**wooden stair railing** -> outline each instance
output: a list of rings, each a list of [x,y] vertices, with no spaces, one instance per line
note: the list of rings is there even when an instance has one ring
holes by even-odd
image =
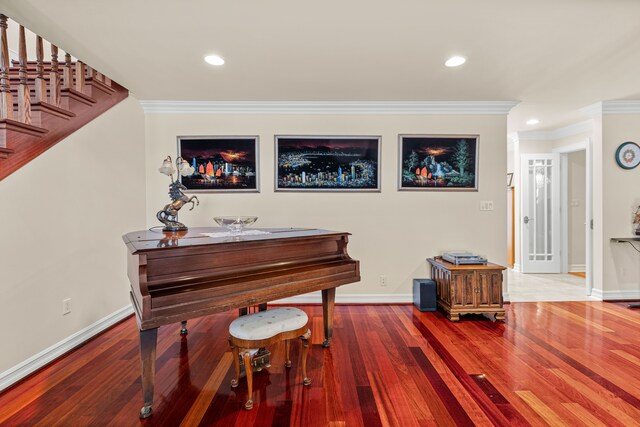
[[[60,64],[58,58],[58,47],[51,44],[51,62],[44,61],[44,41],[40,36],[36,36],[36,61],[28,61],[24,26],[19,26],[18,61],[9,62],[7,32],[7,16],[0,14],[0,180],[1,180],[127,97],[129,91],[81,61],[73,62],[70,54],[65,52],[64,62]]]

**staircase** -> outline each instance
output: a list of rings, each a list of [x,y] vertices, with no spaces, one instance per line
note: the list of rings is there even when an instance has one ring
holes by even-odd
[[[51,61],[44,61],[43,40],[40,36],[36,36],[36,61],[27,61],[26,37],[24,27],[20,25],[19,38],[18,61],[9,62],[7,34],[7,17],[0,14],[0,181],[39,155],[124,99],[128,97],[128,90],[80,61],[72,61],[71,55],[66,53],[62,65],[58,61],[58,47],[51,45]]]

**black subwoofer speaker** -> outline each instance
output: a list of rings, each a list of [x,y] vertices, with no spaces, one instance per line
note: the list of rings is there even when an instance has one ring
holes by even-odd
[[[436,297],[436,284],[434,280],[430,279],[413,279],[413,298],[414,304],[419,311],[435,311],[437,306]]]

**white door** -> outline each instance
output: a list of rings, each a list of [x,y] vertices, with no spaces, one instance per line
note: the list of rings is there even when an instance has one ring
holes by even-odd
[[[522,244],[522,273],[561,273],[560,243],[560,193],[559,154],[553,154],[528,154],[522,156],[521,174],[522,192],[521,228]]]

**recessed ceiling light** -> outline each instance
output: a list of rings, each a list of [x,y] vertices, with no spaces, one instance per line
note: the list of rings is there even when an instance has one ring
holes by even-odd
[[[532,119],[530,119],[526,121],[526,124],[529,125],[534,125],[539,123],[539,120],[534,118]]]
[[[450,58],[445,62],[445,66],[450,67],[456,67],[461,65],[465,63],[466,62],[466,58],[459,56],[454,56]]]
[[[205,62],[206,62],[212,65],[219,66],[223,65],[225,62],[223,58],[217,55],[209,55],[204,58]]]

